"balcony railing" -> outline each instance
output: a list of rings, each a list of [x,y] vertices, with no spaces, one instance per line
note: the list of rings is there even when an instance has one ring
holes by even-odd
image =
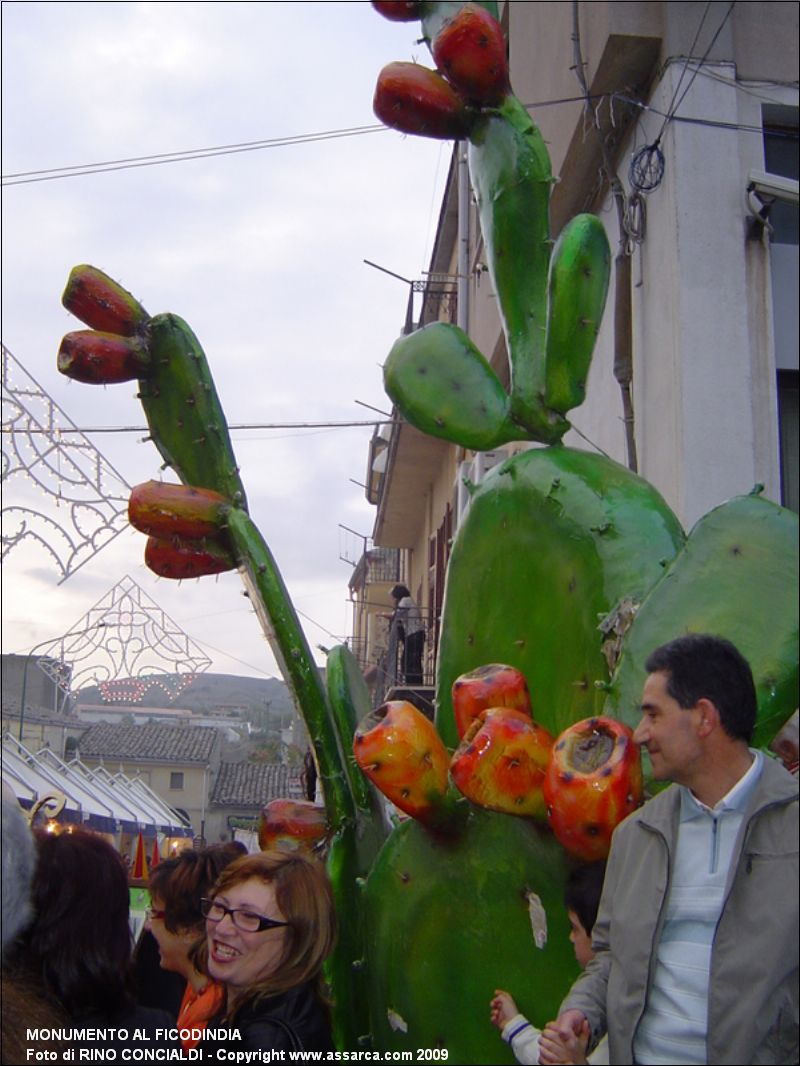
[[[422,651],[422,674],[410,675],[407,671],[408,664],[404,659],[404,642],[400,639],[396,622],[389,629],[387,646],[369,649],[366,641],[350,640],[350,648],[363,672],[372,696],[373,707],[379,706],[393,688],[404,688],[410,690],[432,688],[435,684],[435,650],[434,627],[426,620],[425,625],[425,639]]]

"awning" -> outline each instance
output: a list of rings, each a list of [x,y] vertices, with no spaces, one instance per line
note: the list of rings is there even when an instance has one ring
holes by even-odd
[[[102,768],[93,771],[77,760],[66,762],[51,749],[45,748],[35,754],[7,733],[2,740],[2,781],[13,790],[23,807],[29,809],[43,797],[57,790],[67,800],[59,820],[74,824],[83,824],[94,830],[113,834],[119,831],[130,833],[142,832],[148,837],[160,832],[172,837],[192,835],[192,828],[142,781],[128,779],[123,773],[112,775]]]

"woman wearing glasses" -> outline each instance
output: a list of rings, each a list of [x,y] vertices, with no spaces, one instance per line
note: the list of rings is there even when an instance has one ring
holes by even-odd
[[[201,903],[206,917],[207,965],[209,976],[225,985],[225,1007],[208,1026],[239,1033],[240,1039],[229,1038],[225,1048],[241,1051],[274,1050],[319,1051],[332,1050],[328,1010],[323,987],[322,966],[335,941],[335,921],[331,889],[325,869],[317,860],[300,852],[267,851],[242,858],[225,869],[210,896]]]
[[[151,873],[148,886],[151,898],[145,928],[154,938],[158,946],[160,965],[163,970],[178,974],[186,983],[177,1017],[178,1027],[185,1034],[181,1039],[185,1052],[194,1047],[208,1019],[219,1010],[224,999],[224,989],[196,966],[196,952],[201,951],[205,924],[201,909],[201,897],[207,895],[224,868],[243,854],[243,846],[235,843],[226,843],[193,850],[189,848],[173,858],[161,861]]]

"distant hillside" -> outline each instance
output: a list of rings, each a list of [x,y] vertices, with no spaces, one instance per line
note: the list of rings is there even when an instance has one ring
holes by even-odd
[[[208,713],[220,708],[240,707],[256,717],[269,706],[270,716],[293,713],[294,707],[284,682],[274,678],[263,679],[224,674],[204,673],[196,675],[192,683],[180,688],[181,675],[156,675],[134,679],[119,679],[104,688],[117,696],[112,700],[104,699],[100,686],[95,685],[83,687],[75,694],[78,702],[97,705],[108,702],[118,705],[125,703],[124,692],[130,685],[145,683],[145,691],[135,702],[139,707],[172,707],[189,709],[197,713]],[[174,699],[170,699],[169,693],[178,692]]]

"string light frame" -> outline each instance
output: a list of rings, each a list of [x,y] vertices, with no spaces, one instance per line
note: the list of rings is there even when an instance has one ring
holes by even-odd
[[[60,585],[127,528],[127,504],[131,486],[37,382],[7,347],[2,345],[2,385],[3,417],[2,478],[4,499],[18,501],[2,508],[2,560],[23,541],[33,541],[43,548],[60,572]],[[36,490],[36,507],[28,503],[31,483]]]

